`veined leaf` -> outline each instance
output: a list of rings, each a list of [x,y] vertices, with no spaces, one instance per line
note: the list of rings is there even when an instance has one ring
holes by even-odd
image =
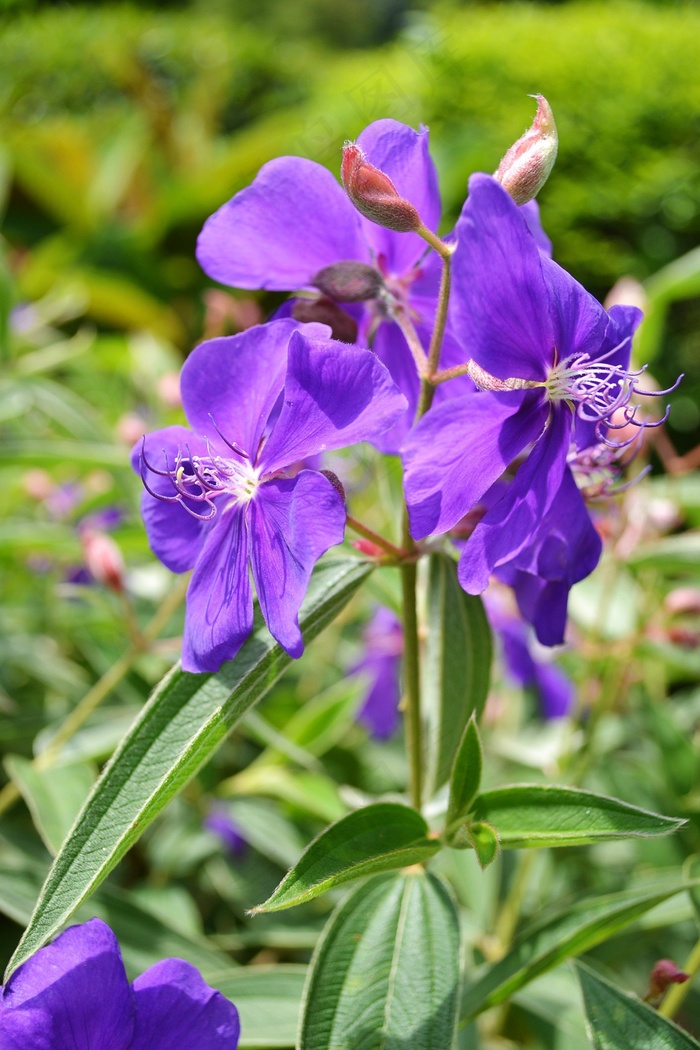
[[[53,936],[112,869],[158,813],[195,774],[245,712],[264,695],[288,665],[291,659],[269,634],[258,616],[257,627],[235,658],[214,675],[189,675],[176,666],[159,684],[95,786],[71,834],[53,864],[28,927],[8,968],[8,974]],[[371,571],[369,563],[347,558],[327,561],[314,574],[299,620],[306,640],[310,641],[337,615]]]
[[[355,1050],[379,1046],[391,1050],[410,1047],[422,1050],[449,1050],[453,1045],[459,989],[459,923],[455,907],[441,880],[423,873],[380,875],[354,890],[332,916],[314,953],[307,982],[298,1046],[299,1050]]]
[[[685,821],[656,814],[613,798],[573,788],[530,784],[520,784],[485,792],[478,796],[473,807],[474,820],[491,824],[497,832],[502,848],[518,848],[577,845],[612,839],[667,834],[678,829]]]
[[[625,892],[586,899],[567,906],[552,916],[524,931],[514,946],[503,959],[488,968],[465,992],[462,1002],[462,1017],[465,1024],[483,1011],[504,1001],[539,975],[557,966],[566,958],[581,954],[610,937],[665,900],[696,885],[692,881],[640,892]]]
[[[466,594],[459,585],[455,561],[441,554],[433,554],[429,559],[427,610],[428,633],[423,663],[423,694],[425,717],[425,737],[428,754],[426,783],[433,794],[449,779],[458,745],[470,716],[474,712],[477,718],[481,715],[488,693],[492,652],[490,630],[480,598]]]
[[[377,803],[351,813],[326,829],[314,840],[267,901],[255,909],[253,913],[275,911],[305,902],[343,883],[362,876],[399,868],[426,860],[440,849],[440,842],[427,838],[428,826],[420,814],[406,806],[394,803]]]
[[[577,963],[577,970],[582,990],[590,1037],[595,1050],[700,1050],[700,1043],[684,1031],[658,1013],[639,999],[622,991],[581,963]]]

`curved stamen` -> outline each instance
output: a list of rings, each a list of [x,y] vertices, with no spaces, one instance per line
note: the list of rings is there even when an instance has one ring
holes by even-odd
[[[220,430],[215,421],[211,413],[208,413],[209,420],[221,439],[231,450],[245,459],[249,459],[248,455],[237,443],[229,441]]]
[[[173,463],[166,448],[162,449],[165,470],[157,468],[147,457],[144,438],[139,459],[139,471],[146,491],[154,498],[167,503],[178,503],[193,517],[202,522],[213,520],[219,509],[215,502],[221,496],[227,496],[223,511],[242,500],[249,501],[255,493],[259,480],[258,474],[251,465],[249,455],[222,435],[212,420],[212,425],[234,455],[229,457],[221,456],[212,449],[210,441],[205,438],[206,455],[193,454],[189,444],[177,448]],[[149,471],[155,477],[167,478],[173,490],[173,494],[157,491],[148,480]],[[208,509],[201,514],[192,504],[206,504]]]

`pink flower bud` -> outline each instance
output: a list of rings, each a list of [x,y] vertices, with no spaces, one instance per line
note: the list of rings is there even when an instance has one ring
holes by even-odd
[[[380,558],[384,556],[386,552],[377,545],[366,539],[359,539],[351,542],[352,547],[368,557],[375,558]]]
[[[555,161],[558,147],[558,139],[556,127],[551,109],[546,99],[541,95],[535,95],[538,107],[532,126],[506,153],[495,173],[495,177],[518,205],[523,205],[534,198],[547,180]]]
[[[655,964],[650,975],[649,990],[645,999],[653,1001],[659,999],[665,992],[671,983],[683,983],[689,979],[689,975],[680,970],[672,960],[662,959]]]
[[[124,579],[125,565],[119,548],[113,539],[104,533],[95,530],[85,529],[81,536],[84,564],[89,573],[97,582],[106,586],[118,593],[122,593],[124,589]]]
[[[350,199],[359,212],[367,218],[381,226],[399,232],[417,231],[423,225],[415,207],[407,200],[401,197],[389,177],[367,161],[361,148],[356,143],[347,143],[343,148],[341,172],[343,185]]]

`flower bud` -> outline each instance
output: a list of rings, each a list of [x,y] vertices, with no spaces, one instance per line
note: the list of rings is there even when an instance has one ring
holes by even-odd
[[[324,324],[331,328],[333,339],[350,344],[355,343],[358,335],[358,329],[357,322],[332,300],[325,297],[314,299],[297,299],[294,303],[292,309],[292,317],[296,320],[305,323],[315,322]]]
[[[367,161],[361,148],[356,143],[347,143],[343,148],[341,175],[344,188],[353,204],[362,215],[381,226],[399,232],[417,231],[422,225],[418,211],[409,201],[401,197],[389,177]]]
[[[364,263],[352,261],[343,261],[323,268],[312,279],[311,283],[325,295],[337,302],[356,302],[376,299],[384,285],[383,278],[376,268]]]
[[[655,964],[650,975],[649,990],[645,998],[649,1001],[656,1001],[665,993],[669,985],[673,983],[684,983],[689,979],[689,975],[680,970],[672,960],[662,959]]]
[[[119,548],[113,539],[104,533],[86,528],[81,535],[84,565],[90,574],[97,582],[106,586],[118,593],[122,593],[124,589],[124,579],[125,565]]]
[[[506,153],[495,173],[495,177],[518,205],[523,205],[534,198],[547,180],[555,161],[558,147],[558,139],[556,127],[551,109],[543,95],[535,95],[538,107],[532,126]]]

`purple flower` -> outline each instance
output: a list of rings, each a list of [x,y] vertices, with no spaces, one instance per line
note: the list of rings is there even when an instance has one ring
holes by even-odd
[[[536,695],[542,716],[547,720],[566,716],[570,711],[574,697],[574,685],[559,667],[536,656],[531,647],[528,630],[522,620],[501,610],[494,602],[488,602],[487,607],[490,622],[501,640],[506,671],[511,678],[522,687],[532,689]]]
[[[482,390],[443,401],[421,420],[404,444],[405,485],[412,535],[417,538],[447,531],[472,509],[524,450],[528,456],[474,529],[460,557],[459,580],[468,593],[482,593],[492,571],[501,567],[535,577],[537,594],[529,603],[538,605],[548,645],[563,641],[567,589],[596,565],[601,548],[570,470],[595,449],[600,469],[612,469],[629,442],[614,441],[614,431],[631,422],[642,428],[631,402],[638,374],[627,371],[632,335],[642,315],[635,307],[613,307],[609,314],[577,282],[540,250],[524,215],[498,183],[490,176],[474,175],[470,181],[470,194],[456,229],[458,245],[453,258],[454,282],[451,323],[472,359],[471,376]],[[560,610],[549,618],[542,604],[543,588],[555,583]]]
[[[84,924],[70,927],[16,970],[4,988],[0,1002],[0,1045],[3,1050],[174,1050],[181,1047],[196,1047],[200,1050],[236,1050],[241,1029],[235,1006],[206,984],[195,967],[180,959],[168,959],[157,963],[129,985],[116,938],[108,926],[97,918]]]
[[[174,573],[195,569],[188,589],[182,664],[185,671],[214,671],[234,656],[253,628],[253,602],[249,566],[265,621],[276,640],[294,658],[304,651],[297,615],[315,562],[330,547],[343,541],[345,518],[344,500],[324,474],[306,469],[289,478],[284,469],[303,458],[370,438],[391,426],[405,409],[405,400],[373,353],[327,339],[328,329],[319,325],[299,326],[295,321],[281,320],[230,337],[211,340],[197,347],[185,363],[181,377],[183,406],[192,430],[176,425],[151,434],[133,451],[131,462],[146,486],[141,507],[152,550]]]
[[[403,650],[403,633],[400,621],[391,610],[382,607],[377,609],[363,634],[364,654],[361,660],[354,665],[350,673],[365,673],[370,681],[364,702],[358,713],[358,720],[365,725],[372,735],[380,739],[387,739],[395,732],[399,721],[400,673]]]
[[[436,305],[440,271],[440,258],[414,233],[390,231],[358,214],[342,187],[325,167],[301,157],[280,157],[264,165],[254,181],[208,219],[198,239],[197,258],[204,271],[217,281],[240,288],[291,291],[312,287],[317,273],[336,263],[359,262],[375,269],[379,287],[377,296],[359,305],[359,342],[371,346],[408,399],[410,408],[398,428],[374,442],[384,451],[396,451],[414,416],[419,388],[415,365],[396,319],[402,312],[412,318],[427,348]],[[358,144],[370,162],[387,174],[399,190],[417,209],[425,225],[436,231],[441,209],[436,172],[428,151],[428,129],[415,130],[394,120],[384,119],[369,125],[358,138]]]
[[[232,856],[242,856],[247,850],[248,844],[240,829],[226,809],[218,807],[211,810],[204,820],[203,826],[217,836],[219,840]]]

